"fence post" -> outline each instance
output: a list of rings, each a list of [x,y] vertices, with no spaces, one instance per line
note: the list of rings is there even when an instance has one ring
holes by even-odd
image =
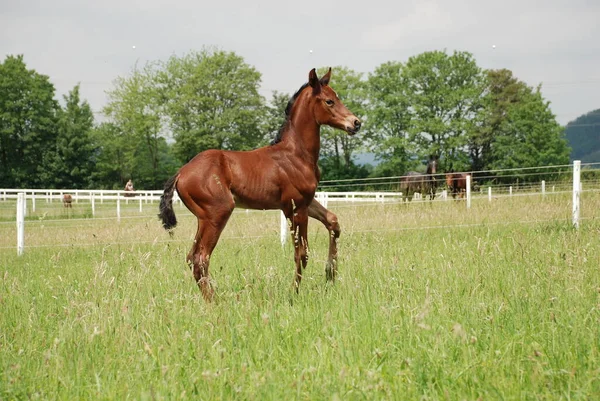
[[[512,196],[512,186],[509,186],[509,195]]]
[[[140,193],[139,204],[139,212],[142,213],[143,201],[142,195]]]
[[[492,190],[491,186],[489,187],[488,188],[488,201],[491,202],[492,202]]]
[[[19,256],[23,254],[24,248],[24,223],[26,202],[25,201],[25,193],[18,193],[17,198],[16,222],[17,228],[17,253]]]
[[[315,194],[315,198],[323,207],[327,208],[328,202],[328,196],[327,192],[319,192]]]
[[[466,188],[467,208],[469,209],[471,206],[471,176],[472,175],[468,174],[466,176]]]
[[[573,224],[576,229],[580,228],[579,227],[580,211],[580,197],[581,187],[580,176],[581,160],[575,160],[573,166],[573,210],[572,214],[573,218]]]
[[[90,192],[90,198],[92,214],[93,218],[95,215],[95,198],[94,194]]]
[[[32,202],[32,213],[35,213],[36,207],[35,191],[34,193],[33,191],[31,196]]]
[[[120,195],[121,194],[117,193],[117,221],[120,222]]]
[[[542,195],[545,196],[546,189],[545,186],[545,180],[542,180],[541,185],[541,187]]]
[[[280,238],[282,246],[282,247],[285,245],[287,236],[288,234],[287,230],[288,230],[287,224],[287,220],[283,212],[280,212]]]

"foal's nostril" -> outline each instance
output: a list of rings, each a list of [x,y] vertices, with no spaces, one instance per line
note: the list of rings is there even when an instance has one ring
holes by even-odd
[[[359,129],[361,127],[361,123],[360,120],[356,119],[354,122],[354,125],[355,129]]]

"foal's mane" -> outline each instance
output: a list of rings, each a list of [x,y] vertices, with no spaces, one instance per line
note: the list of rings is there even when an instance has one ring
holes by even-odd
[[[276,136],[270,143],[270,145],[274,145],[278,143],[282,140],[283,133],[284,133],[289,123],[290,116],[291,110],[296,100],[300,94],[309,84],[308,82],[300,87],[289,100],[285,110],[285,119]]]

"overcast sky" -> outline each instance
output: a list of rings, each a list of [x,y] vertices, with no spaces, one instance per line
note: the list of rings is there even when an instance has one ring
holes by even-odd
[[[550,101],[559,121],[564,124],[582,114],[600,107],[600,0],[551,0],[541,1],[519,0],[386,0],[304,1],[246,0],[134,0],[0,0],[0,56],[23,54],[28,67],[50,76],[60,96],[80,81],[83,95],[95,110],[100,110],[106,101],[105,93],[116,76],[129,74],[136,61],[141,65],[150,60],[163,60],[174,54],[180,55],[209,45],[237,53],[262,73],[262,94],[270,99],[272,90],[292,93],[305,82],[311,67],[344,65],[356,71],[368,73],[381,63],[392,60],[405,62],[409,57],[428,50],[467,51],[472,53],[481,68],[510,68],[518,78],[533,86],[542,83],[544,97]],[[335,88],[335,69],[331,83]]]

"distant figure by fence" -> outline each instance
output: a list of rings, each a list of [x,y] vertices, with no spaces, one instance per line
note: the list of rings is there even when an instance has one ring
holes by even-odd
[[[123,189],[127,192],[131,192],[125,194],[125,197],[134,197],[135,195],[135,190],[131,178],[126,184],[125,189]]]
[[[63,204],[65,208],[72,208],[72,195],[68,194],[64,194],[63,199]]]

